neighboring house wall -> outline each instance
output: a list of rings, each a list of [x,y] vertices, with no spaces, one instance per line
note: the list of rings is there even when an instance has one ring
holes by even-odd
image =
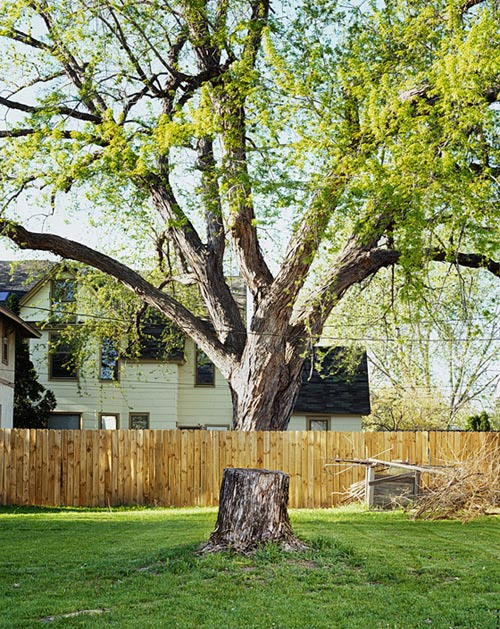
[[[96,355],[94,364],[85,364],[84,373],[76,379],[70,380],[51,378],[49,374],[48,346],[49,332],[44,331],[40,340],[31,340],[31,356],[41,384],[54,392],[57,402],[56,413],[72,413],[81,415],[81,427],[85,429],[99,428],[101,415],[118,415],[118,428],[129,428],[131,415],[147,415],[149,428],[154,429],[176,429],[177,413],[178,365],[158,361],[150,362],[119,361],[119,379],[115,381],[102,381],[97,377],[98,359]]]
[[[12,312],[0,305],[0,428],[9,428],[13,427],[15,371],[16,336],[18,335],[23,338],[35,338],[39,336],[38,331],[33,328]]]
[[[13,424],[14,388],[15,356],[15,332],[9,320],[0,315],[0,428],[11,428]]]
[[[185,343],[184,360],[171,362],[155,360],[119,360],[119,380],[110,382],[99,380],[100,356],[97,349],[93,361],[85,365],[78,378],[68,380],[51,377],[49,366],[49,336],[55,329],[44,328],[40,339],[31,339],[30,344],[31,356],[41,384],[54,392],[57,402],[56,415],[54,427],[62,427],[66,421],[68,426],[94,429],[107,426],[108,420],[120,428],[129,428],[135,416],[139,427],[143,418],[150,429],[168,429],[204,427],[211,429],[230,428],[232,420],[232,404],[229,388],[221,373],[214,368],[214,384],[196,384],[196,345],[188,338]],[[336,430],[361,430],[361,415],[325,413],[319,413],[316,407],[310,413],[301,408],[299,412],[293,413],[289,430],[323,429]],[[51,307],[51,281],[44,281],[35,286],[22,302],[21,317],[33,323],[41,323],[48,318]],[[107,417],[106,422],[102,422],[102,415]]]
[[[362,427],[362,419],[360,415],[338,415],[334,414],[328,415],[316,415],[312,413],[307,415],[299,414],[293,414],[287,430],[300,430],[321,429],[320,426],[326,426],[326,429],[333,431],[361,431]],[[312,421],[316,424],[311,425]]]
[[[179,368],[179,387],[178,426],[194,426],[198,425],[219,426],[230,426],[232,421],[232,402],[228,385],[221,373],[215,368],[214,385],[196,385],[196,346],[190,339],[186,340],[185,353],[186,363]]]

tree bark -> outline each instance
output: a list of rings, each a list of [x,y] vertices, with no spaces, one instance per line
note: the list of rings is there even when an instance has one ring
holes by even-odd
[[[233,429],[246,431],[259,430],[286,430],[288,426],[293,409],[301,384],[301,373],[304,357],[299,355],[290,362],[285,362],[281,354],[260,344],[253,349],[250,361],[242,361],[237,372],[232,375],[228,382],[232,397],[233,409]]]
[[[307,547],[294,534],[290,523],[287,510],[289,486],[289,475],[279,471],[271,471],[262,469],[225,468],[220,493],[219,511],[216,526],[207,543],[200,552],[205,553],[232,550],[243,553],[248,553],[267,543],[276,543],[285,550],[303,550]]]
[[[244,351],[232,370],[226,377],[231,392],[233,405],[233,429],[246,431],[261,430],[286,430],[288,425],[301,384],[301,375],[307,347],[300,335],[295,339],[288,323],[290,313],[283,309],[277,312],[271,308],[266,307],[264,311],[260,308],[254,316]]]

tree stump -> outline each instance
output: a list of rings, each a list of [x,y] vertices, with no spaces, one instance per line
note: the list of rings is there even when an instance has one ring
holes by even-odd
[[[287,509],[289,490],[289,475],[279,471],[271,471],[263,469],[225,468],[220,493],[219,511],[216,526],[207,543],[201,550],[202,553],[230,550],[247,553],[267,543],[276,543],[286,550],[303,550],[307,547],[294,535],[289,519]]]

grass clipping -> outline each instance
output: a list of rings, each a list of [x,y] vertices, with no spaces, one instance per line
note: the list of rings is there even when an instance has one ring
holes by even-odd
[[[500,507],[500,448],[485,444],[472,456],[464,458],[453,465],[446,475],[432,478],[414,505],[410,509],[413,519],[433,520],[446,519],[454,519],[466,522],[482,515],[488,514]]]

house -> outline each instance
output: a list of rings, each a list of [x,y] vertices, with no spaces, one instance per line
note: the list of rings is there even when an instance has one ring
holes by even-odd
[[[1,355],[0,366],[0,428],[12,428],[13,424],[14,393],[15,375],[15,356],[16,340],[18,337],[31,339],[39,339],[41,336],[40,332],[5,307],[0,306],[0,329],[1,347],[0,351]]]
[[[21,315],[40,330],[40,336],[30,341],[30,354],[39,376],[39,382],[56,394],[57,406],[49,421],[49,428],[97,429],[101,428],[202,429],[225,430],[231,426],[232,409],[230,391],[222,375],[191,339],[182,337],[181,344],[170,348],[166,354],[162,334],[164,326],[153,321],[148,325],[138,355],[128,357],[116,348],[111,339],[102,339],[82,374],[72,360],[70,349],[60,338],[61,327],[54,316],[61,305],[75,305],[75,317],[78,317],[78,293],[73,276],[54,272],[50,265],[39,263],[35,273],[29,262],[16,265],[14,275],[6,278],[8,263],[0,262],[0,290],[5,295],[12,291],[21,296]],[[361,416],[370,413],[367,360],[364,353],[352,374],[342,372],[329,374],[338,354],[334,351],[322,361],[326,375],[308,367],[304,370],[303,383],[289,426],[289,430],[361,430]],[[239,293],[237,299],[243,309],[244,292],[234,279],[232,288]]]

